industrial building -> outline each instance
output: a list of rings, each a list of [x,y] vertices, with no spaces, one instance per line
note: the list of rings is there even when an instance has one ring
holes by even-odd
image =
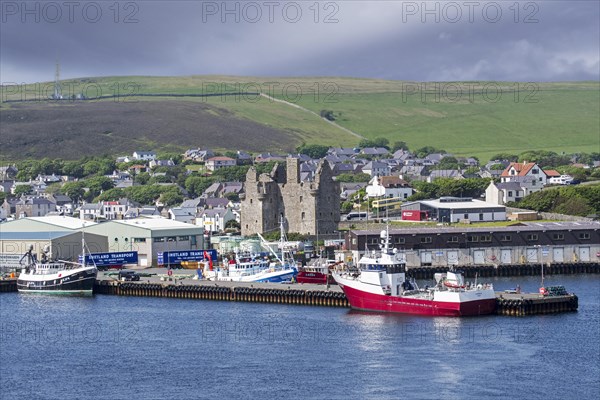
[[[4,268],[14,268],[18,266],[20,258],[33,246],[33,250],[40,258],[44,248],[49,249],[51,258],[76,262],[82,251],[82,227],[94,225],[94,222],[83,222],[76,218],[61,216],[49,216],[47,217],[36,217],[24,218],[0,224],[0,266]],[[89,252],[106,252],[108,248],[108,242],[106,237],[96,234],[85,234],[85,242]]]
[[[421,220],[437,221],[441,223],[475,222],[506,221],[506,207],[499,205],[469,198],[443,197],[437,200],[425,200],[406,203],[401,206],[403,220],[423,221]]]
[[[182,250],[193,250],[204,249],[204,228],[197,226],[163,218],[139,218],[128,220],[115,220],[89,226],[85,228],[85,232],[100,235],[106,237],[108,241],[108,252],[138,251],[138,265],[145,266],[157,265],[157,254],[160,252]]]
[[[584,262],[600,262],[600,222],[523,223],[516,226],[485,228],[468,227],[454,228],[449,227],[405,229],[396,229],[390,230],[391,245],[396,249],[398,259],[404,261],[409,267],[428,266],[442,266],[497,265]],[[370,230],[354,230],[347,233],[345,246],[352,254],[355,263],[364,252],[379,249],[381,231]]]

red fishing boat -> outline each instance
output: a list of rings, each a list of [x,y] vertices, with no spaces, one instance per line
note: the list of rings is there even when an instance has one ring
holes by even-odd
[[[341,263],[334,260],[318,260],[316,263],[300,268],[296,278],[298,283],[327,284],[336,284],[331,274],[331,268],[332,268]]]
[[[458,316],[483,315],[492,313],[495,309],[496,301],[494,290],[491,284],[465,283],[462,273],[458,271],[452,271],[435,274],[436,282],[433,287],[418,288],[416,282],[407,280],[405,265],[396,258],[396,251],[389,248],[389,233],[386,229],[381,235],[381,251],[369,253],[362,257],[358,264],[358,271],[333,271],[332,276],[345,293],[350,305],[354,309],[370,311],[440,316]]]

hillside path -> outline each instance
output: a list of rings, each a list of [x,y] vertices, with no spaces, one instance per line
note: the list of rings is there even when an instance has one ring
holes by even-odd
[[[320,116],[320,115],[313,111],[303,107],[297,104],[293,103],[283,100],[275,98],[269,95],[264,93],[260,93],[260,95],[272,101],[285,104],[289,106],[294,107],[308,113],[312,114],[318,118],[323,120],[328,123],[356,137],[361,139],[365,139],[365,137],[338,124],[334,122]]]

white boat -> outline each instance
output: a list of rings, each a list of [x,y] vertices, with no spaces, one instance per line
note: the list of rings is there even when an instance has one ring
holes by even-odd
[[[419,289],[414,281],[409,281],[406,277],[405,264],[396,258],[396,252],[389,248],[389,232],[386,230],[381,233],[382,242],[379,254],[375,252],[365,254],[358,263],[359,271],[332,271],[335,280],[343,290],[352,308],[360,310],[383,312],[443,316],[458,316],[491,314],[494,310],[496,303],[495,293],[492,284],[466,284],[460,271],[451,271],[441,274],[435,274],[436,284],[430,288]]]
[[[19,275],[17,281],[17,288],[20,293],[66,294],[69,295],[92,295],[93,291],[93,287],[96,279],[98,270],[95,265],[88,265],[63,261],[48,261],[49,248],[45,248],[40,262],[33,252],[33,246],[30,246],[28,251],[21,259],[21,263],[26,257],[28,261],[26,266]],[[85,261],[85,242],[82,235],[83,258]]]
[[[293,262],[289,262],[283,244],[280,248],[282,248],[281,257],[273,250],[260,234],[259,234],[264,246],[267,247],[277,261],[271,262],[267,257],[254,254],[239,255],[236,252],[234,257],[224,263],[223,267],[215,270],[206,264],[203,273],[204,277],[210,280],[232,281],[245,282],[289,282],[294,280],[298,273],[298,271]],[[286,243],[285,233],[282,220],[281,225],[281,235],[280,244]]]

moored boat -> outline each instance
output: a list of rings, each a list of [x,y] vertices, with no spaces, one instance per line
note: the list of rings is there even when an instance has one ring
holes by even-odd
[[[331,274],[330,269],[341,263],[334,260],[323,260],[319,259],[313,264],[304,266],[299,269],[296,279],[297,283],[324,284],[336,284]]]
[[[350,305],[354,309],[369,311],[426,315],[441,316],[456,316],[483,315],[492,313],[495,309],[496,301],[494,290],[491,284],[476,284],[465,283],[462,273],[458,271],[452,271],[442,274],[436,274],[436,284],[432,287],[427,287],[419,289],[415,281],[409,281],[406,276],[405,264],[396,258],[396,251],[389,248],[389,233],[386,229],[381,235],[382,242],[380,253],[369,253],[362,257],[358,264],[358,271],[332,271],[335,280],[345,293]]]
[[[66,294],[69,295],[82,295],[87,296],[93,294],[93,288],[97,275],[98,270],[96,266],[69,262],[65,261],[50,261],[48,258],[49,249],[46,249],[39,263],[36,256],[33,252],[33,246],[31,246],[28,251],[21,259],[27,258],[28,263],[17,279],[17,288],[20,293]],[[82,247],[85,248],[85,244],[82,240]]]

